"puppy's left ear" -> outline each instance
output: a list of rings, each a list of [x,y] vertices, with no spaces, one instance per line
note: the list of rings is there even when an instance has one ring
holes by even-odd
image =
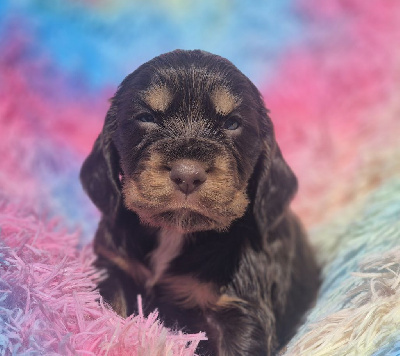
[[[264,149],[260,156],[252,177],[253,207],[253,212],[260,232],[265,232],[274,228],[279,222],[289,205],[297,190],[298,185],[296,177],[288,165],[283,158],[280,149],[275,141],[272,150]]]

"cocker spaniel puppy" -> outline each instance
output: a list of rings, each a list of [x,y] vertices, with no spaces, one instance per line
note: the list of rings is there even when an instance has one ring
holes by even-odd
[[[107,278],[98,285],[102,295],[120,315],[126,316],[136,311],[138,294],[142,295],[148,312],[157,307],[166,326],[182,328],[188,332],[206,331],[209,340],[199,346],[198,353],[210,355],[271,355],[292,336],[302,316],[315,298],[319,283],[319,272],[301,225],[288,206],[297,189],[296,178],[283,158],[275,139],[273,126],[258,90],[235,66],[226,59],[201,51],[185,51],[177,50],[152,59],[124,79],[113,98],[102,130],[81,170],[81,179],[84,189],[103,215],[94,240],[98,266],[107,269]]]

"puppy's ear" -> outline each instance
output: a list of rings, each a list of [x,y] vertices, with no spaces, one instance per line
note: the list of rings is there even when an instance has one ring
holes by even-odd
[[[113,220],[116,218],[121,201],[119,174],[119,156],[115,147],[111,139],[111,133],[115,124],[115,111],[112,106],[107,114],[103,130],[95,142],[91,152],[84,162],[80,172],[80,178],[84,189],[93,202],[103,214]]]
[[[262,153],[256,166],[252,181],[253,187],[253,211],[260,233],[274,228],[279,222],[296,192],[298,186],[296,177],[288,165],[283,158],[280,149],[276,143],[272,150],[265,149]]]

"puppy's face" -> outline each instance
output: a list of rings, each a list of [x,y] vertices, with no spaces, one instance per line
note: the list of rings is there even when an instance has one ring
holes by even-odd
[[[261,151],[266,149],[262,138],[268,130],[265,112],[258,92],[248,79],[228,61],[216,56],[195,51],[191,52],[174,52],[156,58],[142,66],[124,80],[113,99],[112,112],[115,119],[112,139],[117,149],[120,160],[122,190],[125,206],[139,215],[141,221],[152,226],[187,232],[225,229],[236,219],[243,215],[249,203],[247,188],[249,180]]]

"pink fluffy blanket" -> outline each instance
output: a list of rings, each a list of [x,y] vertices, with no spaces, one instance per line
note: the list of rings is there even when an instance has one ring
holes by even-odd
[[[193,335],[184,334],[180,331],[171,331],[162,326],[155,311],[145,318],[141,312],[126,319],[121,318],[102,302],[100,295],[95,289],[95,280],[101,277],[100,272],[95,270],[92,265],[94,256],[90,246],[77,250],[78,235],[59,230],[55,221],[46,223],[34,212],[22,206],[15,206],[2,199],[0,203],[1,238],[0,249],[0,354],[83,355],[193,355],[199,341],[206,339],[204,333]]]

